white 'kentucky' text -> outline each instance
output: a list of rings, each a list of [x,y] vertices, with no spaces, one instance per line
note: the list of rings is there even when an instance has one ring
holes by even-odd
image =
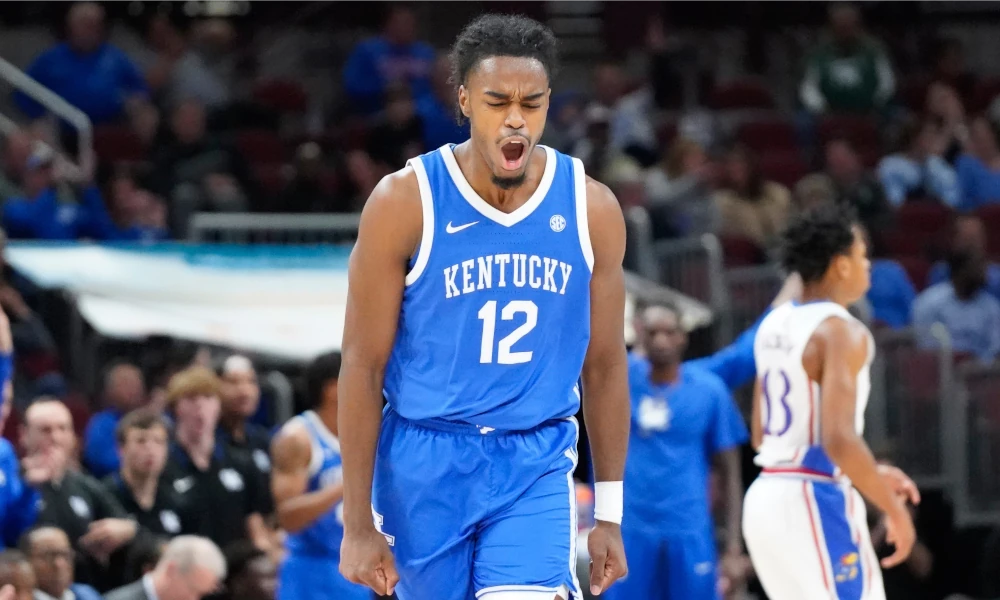
[[[443,269],[446,299],[494,287],[502,288],[509,286],[521,288],[525,286],[564,295],[566,290],[572,269],[572,265],[555,259],[534,255],[506,253],[477,257]]]

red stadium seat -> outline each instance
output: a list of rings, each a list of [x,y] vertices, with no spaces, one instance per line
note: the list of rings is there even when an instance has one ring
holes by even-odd
[[[722,247],[725,266],[730,267],[750,266],[764,263],[766,258],[764,250],[751,240],[742,236],[728,235],[720,235],[719,240]]]
[[[754,80],[739,80],[718,85],[711,91],[708,101],[709,107],[714,110],[752,109],[770,109],[776,106],[772,93],[765,84]]]
[[[926,285],[931,266],[929,261],[919,256],[902,256],[895,259],[905,270],[911,282],[918,291],[922,290]]]
[[[656,126],[656,134],[657,140],[660,146],[667,149],[677,136],[678,132],[678,127],[676,121],[668,120],[660,121]]]
[[[913,233],[937,235],[946,229],[950,223],[952,211],[948,207],[933,201],[909,201],[901,205],[896,214],[896,221],[900,230]]]
[[[898,259],[902,257],[917,256],[923,255],[925,250],[925,242],[920,236],[908,231],[900,230],[888,230],[880,233],[881,240],[885,246],[886,252],[889,256]]]
[[[283,142],[276,133],[265,130],[249,130],[236,133],[236,139],[237,147],[247,161],[255,164],[284,163],[287,157],[287,152]]]
[[[93,144],[95,152],[99,160],[105,163],[128,162],[137,162],[143,160],[146,154],[146,149],[138,136],[129,127],[113,125],[104,125],[95,128],[93,134]]]
[[[994,77],[984,78],[978,82],[972,95],[967,111],[974,114],[986,110],[994,99],[1000,94],[1000,78]]]
[[[810,171],[809,167],[798,151],[781,151],[764,153],[759,158],[759,166],[765,178],[782,184],[788,187],[792,187]]]
[[[742,144],[753,150],[762,151],[768,151],[775,150],[789,152],[795,151],[798,146],[795,129],[790,122],[783,120],[761,120],[742,123],[738,130],[737,138]]]
[[[922,113],[926,98],[928,88],[930,84],[930,80],[924,76],[917,76],[903,80],[900,85],[897,92],[897,100],[903,105],[910,110],[917,113]]]
[[[852,115],[831,115],[825,117],[819,122],[818,129],[819,138],[824,144],[834,138],[845,138],[859,149],[881,149],[881,139],[877,123],[874,118]]]
[[[259,82],[253,89],[252,96],[257,102],[262,105],[282,113],[289,113],[300,114],[305,112],[308,106],[308,97],[302,85],[294,81],[277,79]]]

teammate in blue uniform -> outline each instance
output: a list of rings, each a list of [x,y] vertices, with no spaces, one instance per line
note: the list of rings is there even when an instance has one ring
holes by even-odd
[[[575,574],[576,511],[573,472],[576,465],[581,376],[586,398],[584,406],[596,475],[595,526],[587,544],[593,563],[589,587],[599,594],[627,571],[621,537],[622,481],[629,428],[626,355],[624,343],[624,222],[618,201],[606,187],[584,175],[582,162],[537,144],[544,130],[557,44],[549,29],[525,17],[483,15],[464,28],[451,52],[461,114],[470,121],[471,140],[455,146],[445,146],[410,161],[406,168],[383,179],[366,203],[350,265],[343,349],[341,424],[345,494],[345,534],[340,569],[349,580],[367,584],[380,594],[395,590],[400,600],[547,600],[581,597]]]
[[[273,470],[271,483],[279,522],[287,533],[285,545],[289,554],[280,568],[277,600],[370,600],[371,592],[364,587],[346,581],[338,572],[340,546],[343,536],[342,503],[343,492],[341,462],[337,435],[338,375],[341,363],[339,355],[331,353],[318,357],[307,369],[308,395],[310,408],[284,425],[272,443]]]
[[[713,460],[722,468],[727,500],[727,553],[742,555],[740,532],[740,501],[743,494],[738,446],[746,442],[749,434],[722,378],[691,363],[680,363],[688,341],[675,308],[652,305],[642,313],[642,336],[648,358],[635,358],[631,361],[629,379],[632,404],[632,426],[626,472],[625,516],[623,535],[630,562],[629,575],[610,592],[616,599],[713,600],[717,597],[717,566],[714,530],[708,499],[709,477]]]

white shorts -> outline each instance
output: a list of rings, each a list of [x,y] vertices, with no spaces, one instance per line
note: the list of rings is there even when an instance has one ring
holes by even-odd
[[[789,475],[764,473],[750,486],[744,502],[742,527],[746,545],[757,575],[770,600],[886,600],[879,563],[872,547],[866,517],[866,508],[860,494],[847,483],[841,483],[828,478],[793,474]]]

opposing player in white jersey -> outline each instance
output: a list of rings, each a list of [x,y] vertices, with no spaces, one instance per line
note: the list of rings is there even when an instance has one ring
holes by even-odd
[[[914,483],[898,469],[879,466],[862,437],[865,410],[870,389],[870,368],[876,348],[871,333],[845,308],[864,296],[870,284],[870,266],[864,234],[849,209],[830,205],[803,216],[785,232],[785,267],[800,274],[803,282],[802,300],[777,307],[760,324],[754,347],[757,374],[752,423],[752,439],[762,473],[746,493],[743,518],[745,542],[758,577],[771,600],[885,600],[880,567],[869,536],[862,494],[885,514],[889,542],[895,545],[895,552],[881,562],[887,568],[906,560],[916,536],[906,502],[920,502]]]

